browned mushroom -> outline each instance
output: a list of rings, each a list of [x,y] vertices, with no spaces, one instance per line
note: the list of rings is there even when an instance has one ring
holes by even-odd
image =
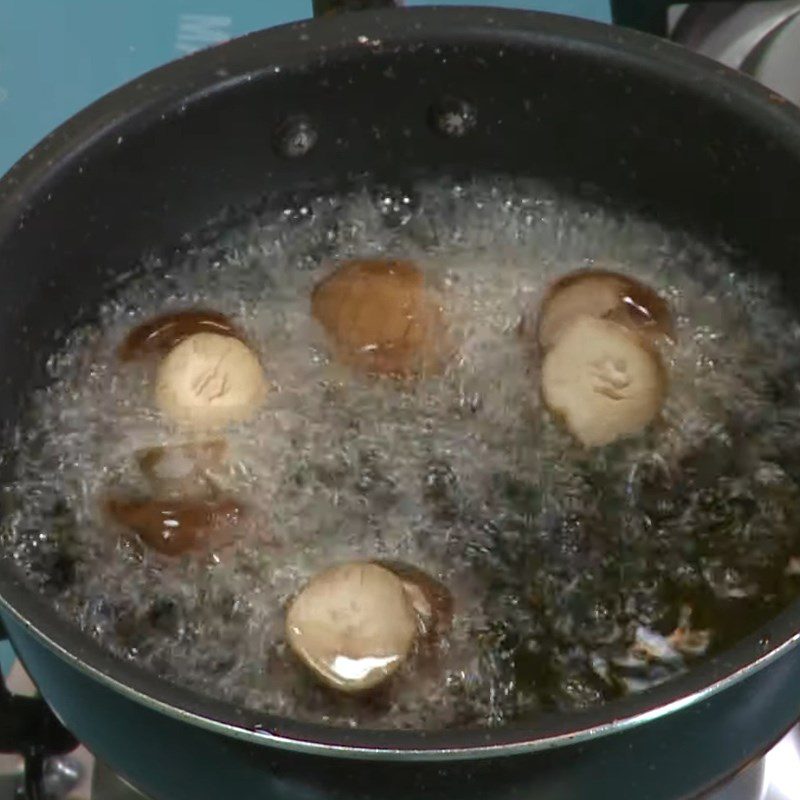
[[[417,634],[417,621],[415,611],[400,579],[392,572],[372,562],[352,562],[331,567],[314,576],[292,602],[287,612],[286,631],[287,641],[295,653],[319,679],[334,688],[347,693],[361,692],[376,686],[392,675],[407,658]]]
[[[433,292],[426,286],[422,272],[412,262],[389,260],[354,260],[343,264],[314,288],[312,295],[312,315],[324,327],[337,359],[370,374],[398,377],[409,377],[438,371],[442,368],[445,356],[443,312]]]
[[[118,348],[118,357],[123,361],[131,361],[154,355],[164,355],[186,338],[197,333],[211,333],[233,337],[244,341],[244,336],[226,315],[213,310],[201,309],[191,309],[163,314],[145,321],[132,330]]]
[[[227,543],[226,534],[239,523],[244,513],[243,505],[234,499],[196,500],[135,499],[113,496],[106,499],[104,504],[106,512],[116,523],[136,534],[145,545],[165,555],[173,556],[204,549],[213,545]]]
[[[603,270],[580,270],[563,276],[550,287],[542,303],[538,319],[537,336],[539,344],[544,351],[549,350],[574,320],[581,316],[610,319],[652,340],[659,337],[674,338],[673,322],[667,302],[649,287],[634,279],[619,273]]]
[[[452,624],[454,605],[452,595],[446,586],[421,569],[405,562],[392,560],[381,560],[374,562],[391,571],[399,577],[417,615],[421,634],[425,637],[431,639],[437,638],[449,630]]]
[[[564,421],[570,432],[585,446],[600,446],[641,430],[655,417],[661,407],[666,390],[666,375],[659,356],[645,341],[625,327],[612,321],[591,316],[580,316],[563,331],[545,357],[542,367],[542,395],[547,407]]]

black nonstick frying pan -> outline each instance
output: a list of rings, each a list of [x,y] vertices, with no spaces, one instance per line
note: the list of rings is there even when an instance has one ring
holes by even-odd
[[[378,183],[397,185],[423,177],[493,173],[534,176],[593,188],[620,204],[708,237],[723,237],[780,280],[786,296],[800,301],[800,203],[800,111],[742,76],[650,36],[563,17],[492,9],[429,9],[358,12],[269,30],[239,39],[158,69],[103,98],[51,134],[19,162],[0,183],[0,414],[8,427],[18,419],[31,389],[43,380],[43,362],[83,309],[98,306],[114,279],[148,252],[168,252],[226,205],[255,202],[269,190],[301,194]],[[453,798],[670,798],[695,796],[764,750],[800,717],[800,604],[796,603],[751,636],[670,683],[587,712],[547,716],[524,726],[439,733],[342,730],[254,713],[177,687],[112,657],[62,620],[26,586],[8,557],[0,563],[1,613],[14,646],[55,712],[93,751],[153,798]]]

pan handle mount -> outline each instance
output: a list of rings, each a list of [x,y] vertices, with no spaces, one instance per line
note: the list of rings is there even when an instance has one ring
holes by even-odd
[[[60,722],[42,698],[11,695],[0,674],[0,753],[18,753],[25,758],[25,797],[37,800],[44,797],[42,786],[44,760],[51,756],[64,754],[74,750],[78,743],[74,737]],[[6,631],[0,618],[0,642],[8,642]]]
[[[353,11],[397,7],[403,4],[403,0],[313,0],[313,13],[315,17],[323,16],[346,11]]]

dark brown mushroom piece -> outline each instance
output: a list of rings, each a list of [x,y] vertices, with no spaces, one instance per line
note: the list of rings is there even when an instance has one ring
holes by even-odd
[[[576,319],[583,316],[611,320],[651,341],[662,337],[674,341],[674,326],[668,303],[651,288],[632,278],[616,272],[596,269],[588,269],[569,273],[558,280],[549,288],[541,305],[538,319],[537,340],[543,351],[549,350]]]
[[[341,362],[372,375],[406,378],[438,372],[443,368],[446,358],[446,338],[442,309],[434,291],[426,285],[423,273],[413,262],[397,260],[352,260],[341,265],[314,288],[311,300],[312,314],[325,330],[336,358]]]
[[[105,511],[113,521],[135,534],[148,547],[167,556],[176,556],[228,543],[232,531],[240,522],[244,514],[243,504],[232,498],[220,498],[212,500],[164,499],[141,499],[112,496],[104,501]]]
[[[142,323],[132,330],[118,348],[118,357],[125,362],[142,359],[151,356],[163,356],[188,337],[200,333],[212,333],[235,338],[244,341],[244,335],[227,316],[217,311],[205,309],[191,309],[161,314]]]
[[[454,606],[452,594],[445,585],[420,568],[402,561],[390,560],[380,560],[373,562],[392,572],[401,580],[404,589],[417,615],[421,635],[428,640],[434,640],[447,632],[452,625]]]
[[[137,451],[136,458],[142,472],[150,483],[154,492],[161,496],[173,496],[194,497],[207,494],[215,489],[211,475],[225,463],[228,448],[226,440],[221,439],[171,445],[158,446]]]

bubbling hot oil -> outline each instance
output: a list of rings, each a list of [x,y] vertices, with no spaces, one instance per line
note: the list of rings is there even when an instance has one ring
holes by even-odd
[[[119,656],[179,683],[252,708],[339,725],[436,728],[500,724],[546,711],[580,709],[659,683],[749,632],[791,600],[800,588],[800,489],[795,481],[800,443],[797,374],[800,328],[765,282],[737,272],[724,252],[644,220],[572,199],[544,185],[489,179],[465,185],[419,185],[413,198],[396,192],[318,198],[275,213],[240,215],[238,224],[207,231],[170,262],[151,261],[100,310],[100,324],[75,331],[49,364],[52,383],[33,398],[31,416],[17,432],[16,478],[7,491],[3,541],[32,584],[51,597],[59,612]],[[143,365],[120,363],[115,350],[133,326],[151,316],[186,307],[213,308],[230,316],[260,353],[270,384],[268,400],[255,418],[229,431],[230,463],[216,479],[251,509],[234,545],[209,558],[168,559],[132,546],[109,527],[98,509],[105,492],[145,489],[134,453],[145,447],[185,441],[153,408],[151,375]],[[607,267],[637,277],[668,298],[677,322],[677,345],[667,354],[671,385],[662,418],[640,435],[598,450],[583,451],[540,408],[536,364],[517,327],[555,277],[586,265]],[[456,600],[453,630],[430,652],[417,654],[382,692],[344,699],[316,685],[288,651],[282,635],[286,603],[314,573],[334,562],[371,558],[400,560],[422,567],[448,585]],[[401,387],[394,381],[364,379],[331,361],[309,308],[311,289],[337,260],[375,256],[415,260],[441,294],[458,353],[443,375]]]

